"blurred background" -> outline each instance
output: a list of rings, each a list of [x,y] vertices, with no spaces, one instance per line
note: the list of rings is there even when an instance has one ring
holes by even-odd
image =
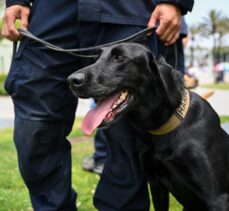
[[[228,82],[229,68],[229,17],[228,2],[225,0],[212,0],[210,1],[204,0],[200,1],[195,1],[193,11],[186,16],[186,20],[188,25],[189,33],[188,39],[185,43],[186,67],[188,72],[195,74],[199,79],[201,83],[211,83]]]
[[[189,36],[184,40],[185,52],[185,62],[186,70],[189,74],[194,75],[198,78],[200,83],[214,83],[229,82],[229,13],[227,0],[202,0],[200,1],[195,1],[195,4],[192,13],[187,14],[185,17],[188,26]],[[0,33],[0,74],[7,74],[10,64],[12,53],[12,43],[3,38]],[[0,17],[2,17],[4,12],[4,0],[0,0]],[[2,21],[0,21],[0,30],[2,25]]]

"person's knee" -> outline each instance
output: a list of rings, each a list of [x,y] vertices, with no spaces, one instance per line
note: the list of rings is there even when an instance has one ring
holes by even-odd
[[[65,130],[63,126],[57,125],[51,123],[31,122],[16,120],[15,123],[14,139],[18,154],[18,158],[19,166],[22,177],[24,181],[28,187],[32,192],[37,192],[43,191],[53,185],[61,178],[65,175],[67,170],[69,176],[71,161],[70,150],[71,148],[69,143],[65,137]]]

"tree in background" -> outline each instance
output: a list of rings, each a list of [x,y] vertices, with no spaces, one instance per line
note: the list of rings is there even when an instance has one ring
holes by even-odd
[[[213,9],[209,12],[208,17],[204,17],[202,22],[199,25],[201,33],[201,35],[206,38],[207,38],[210,36],[214,37],[213,38],[213,50],[212,48],[213,59],[214,65],[217,61],[216,55],[217,51],[219,53],[223,46],[223,39],[225,36],[225,35],[229,34],[229,18],[222,14],[222,12]]]
[[[203,29],[201,28],[203,27],[198,24],[194,24],[190,26],[189,27],[189,35],[191,43],[190,46],[190,66],[193,66],[194,64],[195,56],[195,52],[196,44],[195,46],[196,41],[196,37],[201,34],[201,33]]]

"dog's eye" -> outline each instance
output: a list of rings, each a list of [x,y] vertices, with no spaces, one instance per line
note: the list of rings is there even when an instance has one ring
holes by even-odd
[[[122,62],[124,59],[124,57],[120,55],[115,55],[117,56],[114,56],[112,61],[115,62]]]

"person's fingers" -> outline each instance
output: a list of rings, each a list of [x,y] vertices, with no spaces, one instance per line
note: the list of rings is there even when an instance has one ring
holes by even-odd
[[[173,29],[169,24],[165,23],[161,23],[160,26],[162,26],[158,29],[161,29],[156,31],[156,32],[158,36],[161,41],[166,42],[168,38],[171,34],[173,32],[174,34]]]
[[[175,35],[173,35],[170,39],[169,37],[167,42],[165,42],[165,44],[166,46],[171,45],[177,41],[180,35],[180,32],[176,32]]]
[[[156,13],[152,13],[151,17],[148,23],[148,27],[155,27],[157,23],[158,17],[154,14]]]
[[[166,47],[168,45],[170,45],[176,42],[177,38],[178,39],[180,35],[180,30],[179,30],[175,32],[176,33],[169,37],[168,38],[165,43]]]
[[[160,39],[161,39],[166,42],[169,42],[167,41],[171,40],[172,36],[173,38],[174,36],[177,32],[178,31],[180,30],[180,24],[175,22],[168,22],[165,28],[165,30],[161,36],[160,35]]]
[[[20,37],[20,35],[16,28],[15,23],[16,19],[12,18],[8,18],[7,25],[8,25],[6,31],[7,29],[6,33],[7,31],[7,38],[13,41],[18,40]]]
[[[28,27],[28,20],[30,11],[28,7],[27,9],[26,6],[21,12],[21,28],[27,29]]]
[[[3,17],[2,35],[8,39],[12,41],[15,41],[20,39],[20,34],[16,28],[15,23],[17,19],[20,19],[21,21],[21,27],[26,28],[27,28],[28,24],[28,18],[30,9],[27,7],[22,6],[18,5],[14,5],[7,8]]]
[[[20,35],[15,26],[16,16],[12,15],[8,16],[6,16],[4,17],[3,32],[3,36],[12,41],[18,40],[20,37]]]
[[[159,20],[160,24],[156,32],[160,40],[167,44],[167,45],[173,43],[175,39],[177,39],[179,37],[181,21],[181,17],[180,10],[176,7],[170,4],[168,4],[164,3],[166,4],[161,4],[157,5],[157,6],[153,12],[149,21],[148,25],[155,24],[156,24]]]
[[[166,29],[165,35],[161,36],[160,39],[167,45],[169,45],[176,41],[179,37],[180,33],[180,27],[176,27],[174,28],[170,28],[169,30],[169,27],[167,31]]]

